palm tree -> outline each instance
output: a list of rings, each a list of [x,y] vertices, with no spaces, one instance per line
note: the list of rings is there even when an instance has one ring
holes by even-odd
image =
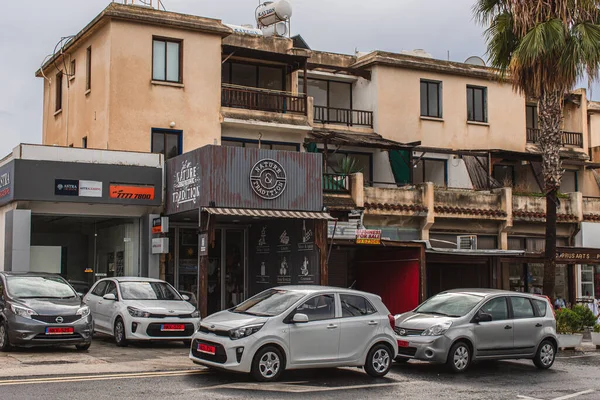
[[[556,246],[556,225],[557,195],[563,172],[559,153],[561,146],[561,129],[564,95],[573,89],[579,79],[586,76],[592,81],[597,78],[600,64],[600,33],[599,16],[600,0],[476,0],[473,10],[476,20],[486,28],[485,34],[488,56],[492,66],[498,69],[502,78],[508,78],[517,92],[538,101],[540,134],[539,143],[542,156],[543,171],[546,199],[546,231],[543,293],[550,298],[555,298]]]

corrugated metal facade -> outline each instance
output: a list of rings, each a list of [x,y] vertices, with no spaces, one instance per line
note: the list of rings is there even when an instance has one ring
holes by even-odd
[[[209,206],[213,203],[215,207],[307,211],[322,211],[323,204],[322,187],[322,160],[320,154],[219,146],[206,146],[167,161],[167,198],[166,211],[169,215]],[[286,172],[286,188],[280,196],[271,200],[262,198],[255,193],[251,185],[250,176],[253,166],[258,162],[267,159],[276,160]]]

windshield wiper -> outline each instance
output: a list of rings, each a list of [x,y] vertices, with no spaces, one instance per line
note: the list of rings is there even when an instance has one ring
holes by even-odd
[[[247,311],[240,311],[232,310],[233,313],[243,314],[253,316],[267,316],[267,317],[271,316],[270,314],[258,313],[254,313]]]
[[[430,311],[429,312],[421,311],[418,312],[422,313],[436,315],[444,316],[448,317],[452,317],[452,315],[447,314],[443,313]]]
[[[65,299],[65,297],[47,296],[23,296],[17,298],[24,299]],[[68,297],[71,298],[73,297]]]

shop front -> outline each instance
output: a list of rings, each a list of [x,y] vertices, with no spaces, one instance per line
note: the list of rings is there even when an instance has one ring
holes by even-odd
[[[165,278],[181,291],[194,294],[203,316],[238,304],[247,298],[270,287],[294,284],[327,284],[326,249],[326,221],[332,217],[323,211],[322,190],[322,157],[316,154],[249,148],[207,146],[167,161],[167,197],[165,214],[170,218],[169,249],[163,257],[162,268]]]

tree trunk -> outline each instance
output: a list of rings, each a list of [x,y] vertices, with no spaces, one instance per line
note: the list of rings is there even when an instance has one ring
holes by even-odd
[[[539,103],[539,125],[540,129],[539,144],[542,155],[543,172],[546,198],[546,231],[543,294],[552,299],[556,297],[555,291],[556,271],[556,233],[557,211],[557,196],[563,172],[560,157],[560,149],[562,145],[562,135],[560,127],[563,115],[563,91],[542,93]]]

